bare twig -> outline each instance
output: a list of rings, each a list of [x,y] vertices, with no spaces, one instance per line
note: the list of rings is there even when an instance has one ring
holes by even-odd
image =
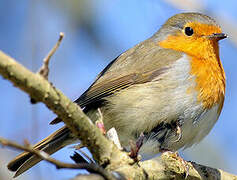
[[[72,169],[84,169],[89,171],[90,172],[98,173],[106,179],[114,179],[114,177],[109,173],[101,167],[94,163],[88,164],[90,163],[77,163],[79,164],[65,163],[60,161],[53,158],[48,154],[46,152],[34,149],[27,143],[24,146],[8,140],[4,138],[0,137],[0,144],[4,145],[2,146],[6,146],[19,150],[21,150],[32,153],[44,160],[56,166],[57,169],[63,169],[61,168]]]
[[[102,133],[104,135],[106,135],[106,130],[104,126],[103,119],[103,115],[99,107],[98,110],[97,108],[99,118],[98,119],[95,123],[96,125]]]
[[[44,77],[46,79],[48,79],[49,69],[49,63],[51,58],[58,48],[61,43],[62,40],[64,36],[64,33],[60,32],[60,35],[58,40],[54,47],[53,47],[46,57],[44,58],[42,67],[39,69],[38,73]]]
[[[60,32],[60,35],[58,40],[56,44],[55,45],[48,54],[43,60],[43,64],[39,70],[38,73],[47,80],[48,80],[49,70],[49,63],[52,56],[56,51],[61,43],[62,40],[64,36],[64,33]],[[35,99],[31,98],[31,100],[30,100],[32,104],[36,104],[38,102]]]

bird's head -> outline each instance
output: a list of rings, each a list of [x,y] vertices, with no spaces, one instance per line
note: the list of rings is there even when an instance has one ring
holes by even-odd
[[[161,47],[183,52],[191,56],[197,57],[201,59],[207,59],[214,55],[214,56],[219,57],[218,41],[227,37],[227,35],[223,33],[219,25],[213,19],[208,16],[202,14],[196,13],[181,13],[169,18],[166,22],[161,28],[154,36],[158,43]]]

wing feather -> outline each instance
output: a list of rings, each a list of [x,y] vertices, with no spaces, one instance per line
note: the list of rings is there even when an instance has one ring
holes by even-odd
[[[182,56],[183,53],[167,49],[163,49],[156,45],[152,41],[147,40],[122,54],[115,59],[110,63],[107,66],[98,76],[95,81],[75,102],[82,108],[86,107],[99,102],[101,102],[105,99],[102,99],[106,97],[132,85],[137,84],[149,82],[157,79],[157,77],[168,69],[170,65]],[[61,121],[58,117],[49,124],[55,124]]]

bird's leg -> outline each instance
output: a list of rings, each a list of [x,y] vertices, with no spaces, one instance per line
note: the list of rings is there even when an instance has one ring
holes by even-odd
[[[185,179],[188,177],[189,173],[190,166],[189,166],[188,162],[183,159],[178,153],[177,151],[175,152],[165,149],[163,149],[159,151],[163,154],[167,153],[166,154],[169,156],[174,159],[180,162],[184,170],[185,175]]]
[[[138,153],[140,149],[143,144],[144,137],[145,137],[143,133],[142,132],[136,142],[135,144],[133,141],[130,141],[130,152],[129,156],[136,161],[139,161],[138,154]]]

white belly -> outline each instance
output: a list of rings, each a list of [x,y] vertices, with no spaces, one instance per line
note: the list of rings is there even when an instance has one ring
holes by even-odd
[[[108,99],[110,105],[104,112],[104,123],[107,128],[115,127],[118,133],[121,142],[123,146],[129,146],[129,140],[136,140],[140,133],[145,132],[148,134],[143,146],[141,147],[140,152],[142,154],[157,154],[161,148],[172,150],[177,150],[183,147],[188,147],[195,143],[199,142],[204,137],[208,134],[218,118],[218,105],[204,112],[202,104],[197,102],[197,94],[195,88],[196,84],[195,77],[190,75],[190,63],[188,58],[184,55],[181,59],[178,60],[171,66],[167,72],[159,76],[151,82],[144,84],[138,84],[121,91],[113,97]],[[181,138],[178,142],[175,130],[173,129],[166,133],[165,130],[149,134],[149,132],[161,123],[171,123],[178,120],[181,120],[181,128],[182,134]],[[163,141],[159,140],[158,136],[165,136]],[[187,93],[188,90],[191,93]]]

